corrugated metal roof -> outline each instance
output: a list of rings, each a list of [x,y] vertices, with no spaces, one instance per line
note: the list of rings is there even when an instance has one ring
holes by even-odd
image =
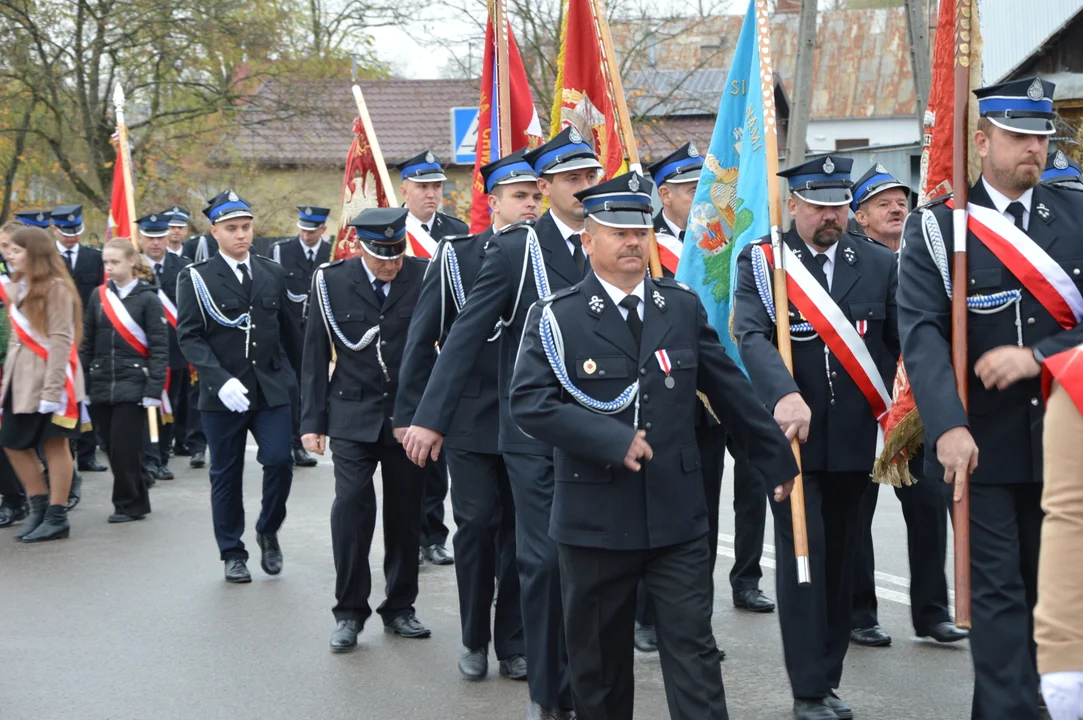
[[[623,81],[630,112],[633,116],[646,117],[657,117],[687,115],[716,115],[728,72],[720,69],[705,69],[691,71],[671,70],[637,70],[625,73]]]
[[[1083,0],[1041,0],[1027,5],[1024,12],[1022,0],[980,0],[979,4],[981,28],[984,42],[982,55],[984,84],[998,83],[1033,54],[1040,45],[1083,9]]]

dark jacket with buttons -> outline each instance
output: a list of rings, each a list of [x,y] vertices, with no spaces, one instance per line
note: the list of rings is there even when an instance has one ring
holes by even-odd
[[[183,268],[178,279],[178,338],[182,352],[198,373],[200,390],[199,409],[203,411],[228,411],[218,397],[219,390],[231,377],[239,380],[247,387],[251,409],[256,409],[257,390],[268,408],[289,403],[287,372],[293,359],[287,356],[288,348],[300,348],[300,341],[293,341],[285,307],[287,301],[284,271],[273,261],[250,253],[252,282],[250,292],[246,293],[233,270],[219,253],[209,260]],[[211,300],[224,318],[232,320],[250,312],[251,328],[249,332],[219,324],[201,305],[196,296],[192,279],[193,271],[198,272],[207,286]]]
[[[975,484],[1042,482],[1042,440],[1044,409],[1040,378],[1021,380],[1005,390],[986,389],[972,369],[983,354],[997,347],[1020,345],[1037,350],[1046,357],[1083,343],[1083,326],[1065,330],[994,254],[971,232],[967,232],[968,294],[989,296],[1002,291],[1022,291],[1018,328],[1015,304],[999,312],[968,312],[968,409],[964,409],[956,393],[951,357],[951,305],[923,235],[924,216],[931,214],[940,230],[950,258],[954,234],[950,208],[941,201],[914,211],[905,224],[898,293],[900,330],[907,373],[925,430],[927,445],[933,449],[941,434],[955,427],[968,426],[980,450],[979,464],[971,479]],[[1042,184],[1033,190],[1027,235],[1065,270],[1066,275],[1083,291],[1083,251],[1079,238],[1083,228],[1083,192],[1062,186]],[[981,180],[970,189],[969,203],[991,208],[995,207]],[[942,473],[934,451],[926,453],[926,471],[932,474]]]
[[[140,280],[138,284],[121,302],[134,321],[146,334],[149,357],[144,357],[117,331],[105,312],[99,290],[91,294],[85,311],[83,337],[79,353],[87,381],[87,394],[92,404],[140,403],[143,398],[160,398],[164,387],[169,353],[165,318],[155,285]],[[110,282],[109,286],[115,293],[117,288]]]
[[[306,251],[301,247],[299,236],[277,242],[271,249],[271,259],[280,264],[285,271],[285,276],[289,302],[287,307],[299,331],[303,330],[304,316],[313,274],[317,268],[330,261],[331,244],[321,239],[316,247],[315,262],[309,262]]]
[[[616,550],[661,548],[689,541],[708,533],[707,503],[694,425],[700,404],[696,391],[703,390],[732,436],[737,450],[767,477],[793,479],[798,470],[786,439],[734,362],[726,355],[696,293],[671,279],[646,280],[641,341],[638,346],[620,311],[592,273],[584,281],[534,305],[529,316],[513,378],[510,402],[513,418],[525,432],[554,447],[555,483],[549,533],[559,543]],[[563,371],[578,390],[597,401],[612,401],[638,379],[639,383],[638,426],[635,403],[612,415],[585,408],[559,381],[543,348],[539,319],[544,305],[551,308],[563,339]],[[638,427],[644,430],[655,456],[638,472],[625,468],[624,459]],[[654,353],[667,352],[671,368],[668,379]]]
[[[739,254],[733,316],[733,330],[743,362],[757,394],[770,412],[785,394],[800,392],[812,415],[808,439],[801,448],[802,468],[807,472],[870,472],[874,461],[878,425],[866,397],[833,354],[825,354],[825,344],[816,333],[796,333],[792,334],[793,375],[785,368],[776,345],[776,329],[767,312],[753,274],[751,257],[755,243],[744,248]],[[864,342],[890,394],[899,355],[899,338],[895,295],[898,282],[896,260],[891,250],[868,238],[844,232],[836,250],[830,294],[850,324],[865,320]],[[812,273],[822,272],[795,229],[790,230],[783,239]],[[791,301],[790,326],[805,322]]]
[[[300,428],[302,434],[314,433],[356,442],[393,444],[394,406],[400,375],[400,368],[408,330],[420,292],[427,261],[407,256],[399,273],[391,283],[389,295],[381,302],[370,283],[361,258],[355,257],[326,265],[322,269],[330,315],[317,293],[320,271],[313,278],[311,305],[304,343],[301,384],[302,406]],[[357,344],[376,325],[380,334],[364,349],[351,350],[341,339]],[[336,354],[334,374],[327,377],[333,348]],[[386,368],[386,377],[380,363],[381,357]]]
[[[493,231],[491,227],[477,235],[453,241],[442,240],[427,271],[407,338],[395,411],[396,422],[402,427],[411,425],[437,358],[436,343],[443,344],[458,316],[453,291],[453,279],[447,254],[452,253],[457,263],[463,292],[468,296],[479,274]],[[445,438],[446,447],[481,453],[496,454],[499,422],[498,376],[499,342],[486,343],[477,353]]]
[[[68,270],[77,288],[84,308],[88,305],[91,295],[104,281],[104,268],[101,250],[81,244],[77,252],[74,271],[69,265],[66,257],[61,254],[65,266]]]

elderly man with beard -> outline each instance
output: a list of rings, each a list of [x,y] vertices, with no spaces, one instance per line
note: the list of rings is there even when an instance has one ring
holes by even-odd
[[[766,238],[743,249],[738,259],[734,330],[741,356],[757,394],[787,434],[801,441],[809,558],[800,568],[812,583],[799,585],[799,564],[795,557],[788,483],[772,489],[777,564],[776,587],[785,661],[794,697],[794,713],[798,720],[831,720],[855,716],[837,694],[849,639],[852,590],[859,512],[877,450],[878,418],[886,411],[899,351],[896,309],[897,266],[892,252],[877,242],[845,231],[852,186],[849,176],[852,160],[828,155],[778,173],[789,181],[792,196],[787,203],[795,225],[783,238],[790,302],[788,317],[792,339],[793,373],[787,370],[777,347],[770,269],[777,260]]]

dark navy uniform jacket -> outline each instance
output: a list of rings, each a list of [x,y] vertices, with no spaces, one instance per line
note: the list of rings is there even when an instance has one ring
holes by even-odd
[[[808,333],[792,335],[793,376],[786,370],[776,346],[776,329],[764,306],[753,275],[752,254],[755,243],[744,248],[739,254],[733,316],[734,332],[743,363],[762,402],[772,412],[779,399],[792,392],[800,392],[812,415],[808,439],[801,447],[802,467],[807,472],[870,472],[874,459],[878,426],[867,399],[833,353],[825,356],[825,343],[817,336]],[[888,391],[892,388],[900,348],[895,294],[898,283],[896,260],[890,249],[866,237],[847,232],[840,238],[836,252],[830,294],[849,322],[867,321],[864,340]],[[813,274],[821,272],[810,250],[794,228],[783,239]],[[791,326],[804,321],[791,301],[790,310]]]
[[[692,540],[708,532],[707,503],[694,426],[701,403],[695,392],[702,389],[734,439],[736,448],[767,477],[793,478],[798,470],[785,436],[755,394],[751,385],[724,351],[696,293],[671,279],[646,280],[642,335],[639,347],[620,311],[592,273],[584,281],[536,304],[530,313],[512,383],[511,410],[522,430],[554,446],[555,487],[549,533],[559,543],[618,550],[660,548]],[[622,463],[636,431],[634,405],[610,416],[585,408],[560,385],[543,349],[539,327],[541,308],[549,304],[564,338],[564,370],[577,388],[596,400],[611,401],[638,378],[640,385],[638,428],[643,428],[655,455],[639,473],[628,470]],[[671,367],[672,389],[654,354],[666,349]]]
[[[510,325],[503,328],[500,338],[498,370],[500,401],[499,451],[551,456],[551,447],[522,433],[511,418],[507,404],[515,358],[529,308],[538,298],[531,265],[522,286],[522,294],[516,305],[527,247],[527,227],[513,224],[494,236],[479,274],[437,360],[422,399],[414,416],[413,424],[447,434],[452,427],[455,413],[474,367],[474,361],[494,332],[494,327],[502,318],[510,320]],[[548,211],[533,225],[538,237],[551,291],[566,288],[582,280],[572,255]]]
[[[972,369],[977,360],[995,347],[1020,345],[1014,305],[995,313],[968,312],[968,411],[964,409],[955,390],[950,343],[951,309],[939,271],[933,261],[923,235],[923,214],[931,213],[939,225],[950,262],[954,236],[950,209],[941,201],[913,212],[907,220],[901,257],[898,298],[904,362],[926,433],[928,472],[942,473],[934,450],[938,437],[953,427],[968,426],[980,450],[979,465],[971,477],[974,483],[1040,482],[1042,478],[1042,435],[1044,408],[1039,378],[1022,380],[1006,390],[986,389]],[[1048,356],[1083,343],[1083,329],[1064,330],[1055,319],[981,241],[968,231],[967,244],[968,268],[967,295],[989,295],[1008,290],[1021,290],[1022,298],[1019,310],[1023,344]],[[1078,288],[1083,288],[1083,192],[1061,186],[1042,184],[1034,188],[1027,235],[1059,263]],[[969,202],[993,209],[994,205],[981,180],[970,189]]]
[[[210,232],[191,236],[186,239],[182,246],[182,254],[191,261],[196,262],[201,240],[205,240],[207,257],[199,258],[200,261],[209,259],[218,253],[218,242]]]
[[[104,282],[104,267],[102,253],[99,249],[81,244],[76,255],[75,267],[73,271],[68,265],[67,256],[60,255],[72,278],[81,298],[83,308],[85,309],[89,303],[91,294]]]
[[[480,272],[493,231],[490,226],[480,234],[453,241],[442,240],[427,271],[407,337],[395,413],[396,421],[402,428],[412,424],[437,358],[436,344],[445,342],[453,324],[458,317],[449,276],[444,275],[445,256],[451,248],[457,260],[464,293],[468,296]],[[498,381],[499,341],[486,343],[473,354],[473,366],[461,390],[461,397],[445,437],[445,446],[466,451],[496,454],[499,423]]]
[[[369,330],[378,325],[381,333],[369,346],[355,351],[346,347],[325,319],[316,288],[318,275],[314,277],[305,337],[301,388],[302,406],[300,428],[301,434],[314,433],[357,442],[394,444],[394,405],[407,333],[420,292],[427,261],[413,257],[405,258],[402,268],[391,284],[387,298],[381,301],[370,283],[361,258],[356,257],[326,265],[323,272],[333,316],[343,336],[351,343],[358,343]],[[328,377],[332,346],[337,354],[334,375]],[[385,377],[379,362],[376,344],[389,374]]]
[[[285,279],[287,290],[287,308],[291,321],[294,325],[295,337],[304,338],[306,303],[310,300],[309,291],[315,270],[330,260],[331,244],[321,239],[316,248],[315,261],[310,263],[299,237],[295,237],[274,243],[271,249],[271,259],[280,264],[285,271]],[[302,355],[298,350],[297,355]]]
[[[163,267],[162,274],[158,280],[160,287],[175,307],[178,307],[177,298],[177,282],[180,272],[190,263],[187,259],[167,251],[161,263]],[[166,329],[169,336],[169,367],[173,370],[179,370],[187,367],[187,362],[180,348],[176,332],[171,325]]]

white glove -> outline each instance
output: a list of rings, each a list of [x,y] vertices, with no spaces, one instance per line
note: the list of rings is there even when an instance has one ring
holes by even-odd
[[[37,413],[44,414],[53,414],[60,411],[62,407],[59,402],[40,400]]]
[[[1075,671],[1062,671],[1041,675],[1041,692],[1052,720],[1077,720],[1083,716],[1083,672]]]
[[[234,412],[246,412],[250,405],[250,401],[246,396],[248,391],[241,381],[235,378],[230,378],[222,387],[218,392],[218,396],[222,403],[230,410]]]
[[[162,405],[161,399],[149,397],[144,397],[142,400],[142,406],[145,408],[160,408]]]

